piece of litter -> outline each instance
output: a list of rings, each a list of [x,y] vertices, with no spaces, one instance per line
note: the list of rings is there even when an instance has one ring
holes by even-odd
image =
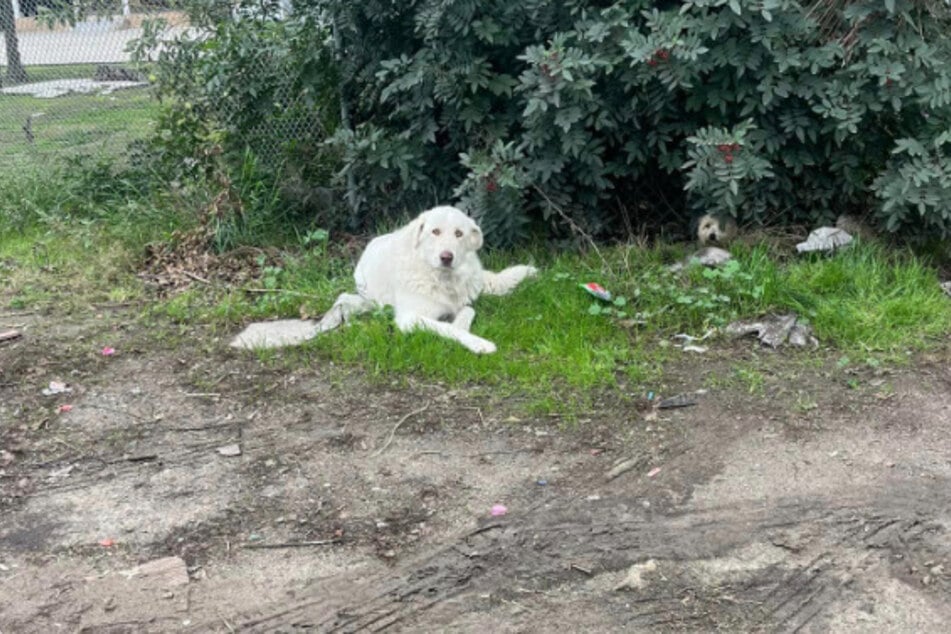
[[[736,337],[754,334],[759,338],[761,342],[771,347],[776,348],[785,343],[798,347],[818,347],[818,340],[813,336],[811,327],[805,322],[800,320],[796,314],[792,313],[784,315],[769,315],[760,319],[736,321],[726,326],[725,331],[729,334]]]
[[[217,451],[220,455],[228,457],[233,457],[240,456],[242,452],[240,446],[237,444],[231,444],[226,446],[218,447]]]
[[[661,467],[655,467],[648,472],[647,475],[648,478],[652,478],[656,476],[661,470]]]
[[[107,548],[111,547],[115,545],[115,541],[110,538],[106,538],[99,541],[99,545],[105,548]]]
[[[590,282],[585,284],[581,284],[580,287],[593,296],[604,301],[611,301],[612,297],[611,293],[599,284],[594,282]]]
[[[707,247],[702,249],[693,255],[668,267],[668,270],[672,272],[678,272],[691,265],[698,264],[707,267],[717,267],[731,260],[732,256],[729,252],[723,249],[715,247]]]
[[[820,227],[809,234],[806,241],[796,245],[796,249],[800,253],[814,252],[818,251],[823,252],[830,252],[842,247],[849,245],[853,240],[852,236],[844,230],[834,227]]]
[[[539,486],[547,486],[548,482],[546,479],[538,479],[535,483]]]
[[[503,516],[507,513],[507,509],[504,505],[496,504],[491,507],[490,514],[494,517]]]
[[[71,404],[62,404],[57,408],[57,412],[61,414],[66,413],[71,411],[73,407]]]
[[[947,281],[940,284],[941,289],[950,297],[951,297],[951,281]]]
[[[53,381],[49,383],[49,387],[42,390],[42,394],[48,396],[67,393],[71,393],[73,389],[65,383],[57,381]]]
[[[102,348],[101,353],[102,356],[111,356],[115,355],[116,351],[114,348],[106,346],[107,347]]]
[[[681,349],[685,352],[691,352],[701,354],[706,353],[710,348],[703,346],[690,345],[686,345]]]
[[[685,394],[680,394],[669,398],[661,400],[657,405],[658,409],[669,409],[687,407],[692,406],[697,404],[697,401],[692,399]]]

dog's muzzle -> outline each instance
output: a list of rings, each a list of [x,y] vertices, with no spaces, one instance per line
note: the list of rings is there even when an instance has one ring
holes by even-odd
[[[443,251],[439,257],[442,266],[447,267],[451,267],[454,259],[453,253],[449,251]]]

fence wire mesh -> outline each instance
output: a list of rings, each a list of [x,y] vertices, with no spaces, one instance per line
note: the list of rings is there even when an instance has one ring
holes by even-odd
[[[149,19],[161,18],[166,24],[162,40],[196,36],[190,31],[184,14],[169,9],[166,0],[96,0],[100,15],[86,16],[72,24],[57,24],[51,27],[41,16],[47,3],[59,0],[0,0],[0,164],[7,166],[42,165],[54,156],[119,155],[132,141],[146,137],[154,127],[160,106],[150,90],[148,65],[134,63],[130,47],[141,37]],[[313,116],[287,116],[288,105],[292,111],[300,96],[277,91],[285,105],[271,117],[265,117],[249,131],[245,126],[246,141],[261,158],[279,154],[293,139],[308,135],[317,123]],[[228,130],[231,116],[246,118],[246,113],[221,112],[216,125]]]
[[[4,165],[15,167],[33,163],[42,164],[52,156],[74,154],[93,155],[120,152],[132,140],[145,136],[153,124],[158,106],[151,97],[145,72],[130,63],[129,43],[142,35],[142,20],[162,9],[139,3],[117,1],[111,15],[88,17],[70,25],[59,24],[51,27],[38,18],[45,0],[0,0],[0,28],[4,32],[0,47],[0,158]]]

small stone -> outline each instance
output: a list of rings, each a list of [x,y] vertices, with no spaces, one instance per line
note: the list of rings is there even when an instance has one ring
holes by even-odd
[[[237,444],[231,444],[217,448],[217,452],[221,455],[227,457],[233,457],[240,456],[242,453],[240,446]]]

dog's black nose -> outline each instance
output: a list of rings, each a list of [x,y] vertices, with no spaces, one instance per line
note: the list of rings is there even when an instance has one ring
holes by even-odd
[[[709,236],[709,241],[714,242],[718,241],[718,235],[716,232],[712,232]]]
[[[443,251],[440,255],[440,260],[443,266],[447,267],[451,265],[453,261],[454,257],[452,253],[448,251]]]

